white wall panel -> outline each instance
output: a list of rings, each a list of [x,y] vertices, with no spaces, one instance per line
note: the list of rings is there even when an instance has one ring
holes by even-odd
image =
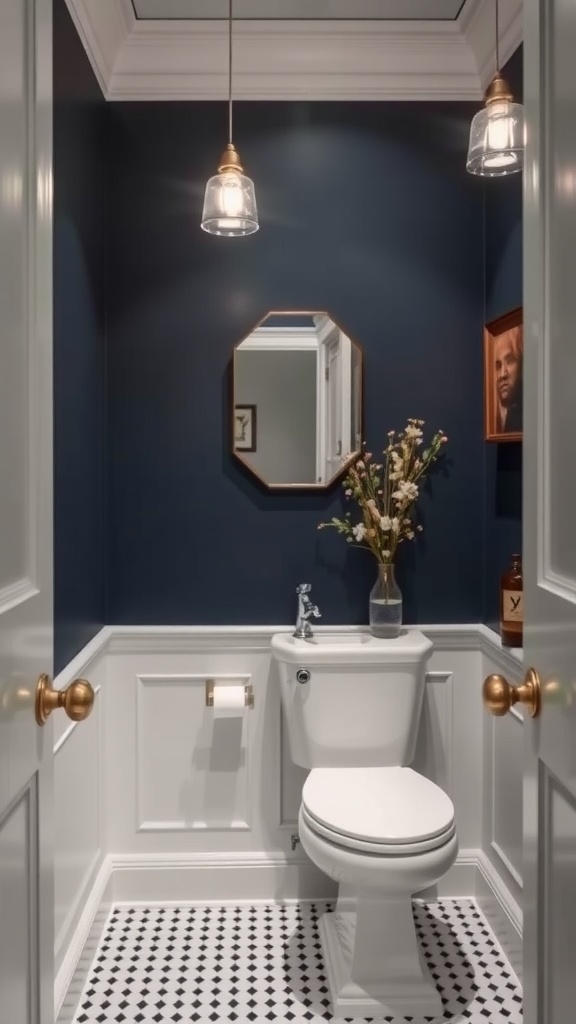
[[[97,693],[92,713],[84,722],[72,723],[61,709],[54,713],[54,821],[55,947],[57,972],[61,966],[104,856],[106,840],[102,795],[103,781],[103,710],[105,694],[106,664],[105,657],[98,655],[82,665],[82,655],[54,680],[56,688],[64,688],[78,674],[88,678]]]
[[[453,672],[430,670],[426,676],[426,690],[423,705],[415,759],[411,767],[430,778],[451,795],[453,791],[452,780],[452,752],[451,748],[453,705]]]
[[[55,923],[56,949],[61,946],[66,933],[67,919],[90,881],[100,852],[99,808],[99,725],[100,711],[98,697],[90,718],[83,723],[77,724],[55,756],[54,769],[55,797]]]
[[[269,641],[239,635],[228,640],[207,631],[191,642],[189,651],[162,649],[157,653],[121,653],[109,655],[109,684],[115,700],[107,706],[107,756],[105,769],[111,853],[163,853],[242,852],[278,849],[277,836],[278,792],[276,787],[278,752],[278,696],[269,682],[270,668]],[[255,707],[238,718],[218,718],[205,705],[205,679],[250,677]]]
[[[37,986],[34,977],[38,970],[37,961],[39,940],[38,929],[37,870],[36,853],[38,840],[37,815],[37,798],[32,784],[19,795],[0,820],[0,861],[2,868],[0,891],[0,910],[4,926],[12,921],[12,929],[6,926],[0,930],[0,1021],[5,1022],[17,1021],[23,1024],[36,1024],[38,1017],[34,994]]]
[[[494,717],[483,709],[483,731],[484,735],[483,764],[484,775],[483,846],[484,852],[508,888],[514,900],[521,905],[522,900],[523,784],[523,709],[513,708],[506,716]],[[523,675],[522,667],[517,658],[504,649],[500,652],[483,653],[482,678],[494,673],[502,674],[515,686],[522,681]]]
[[[458,837],[460,850],[474,850],[480,848],[482,835],[482,718],[480,664],[480,653],[473,650],[442,650],[441,638],[436,644],[428,668],[426,693],[414,767],[445,789],[454,802]]]
[[[510,872],[519,886],[522,887],[522,863],[523,815],[522,811],[523,759],[523,713],[514,708],[500,720],[492,718],[490,723],[492,736],[491,793],[488,795],[492,804],[492,827],[491,846],[493,851]]]
[[[279,822],[282,827],[296,832],[303,784],[308,774],[308,770],[293,763],[290,754],[289,740],[284,715],[280,711],[280,791]]]
[[[249,829],[251,816],[250,763],[254,710],[248,707],[230,716],[220,717],[217,709],[206,706],[206,675],[182,675],[149,676],[139,675],[136,681],[136,744],[137,830],[170,832],[213,829],[222,830]],[[221,675],[212,677],[216,685],[224,687],[233,681]],[[243,676],[242,683],[248,683],[251,677]]]

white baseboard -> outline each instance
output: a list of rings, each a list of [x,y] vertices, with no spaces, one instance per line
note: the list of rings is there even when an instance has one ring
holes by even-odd
[[[248,902],[290,902],[296,900],[329,899],[335,896],[334,884],[306,858],[287,860],[282,853],[236,853],[205,855],[111,855],[104,859],[56,979],[55,996],[57,1024],[68,1024],[73,1018],[84,983],[112,905],[123,903],[134,905],[173,905],[234,904]],[[476,897],[515,971],[521,961],[522,919],[520,910],[483,852],[479,850],[462,850],[452,868],[439,885],[418,895],[426,899],[466,897]]]
[[[109,915],[111,904],[111,857],[104,857],[90,891],[86,894],[84,905],[77,924],[55,979],[54,995],[55,1019],[58,1024],[66,1024],[73,1019],[84,983]]]
[[[282,853],[226,853],[222,854],[158,855],[112,855],[112,902],[139,903],[176,903],[233,902],[249,900],[270,901],[289,899],[327,899],[335,896],[335,885],[306,858],[288,859]]]
[[[478,851],[477,875],[475,892],[477,901],[502,947],[510,964],[522,983],[522,966],[523,948],[522,944],[523,924],[522,910],[513,898],[497,872],[483,851]]]

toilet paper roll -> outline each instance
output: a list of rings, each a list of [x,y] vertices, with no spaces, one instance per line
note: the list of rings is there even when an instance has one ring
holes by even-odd
[[[236,685],[221,685],[215,684],[213,692],[213,711],[215,717],[236,717],[244,714],[246,710],[245,689],[244,684]]]

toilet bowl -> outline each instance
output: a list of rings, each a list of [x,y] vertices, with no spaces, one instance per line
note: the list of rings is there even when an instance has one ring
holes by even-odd
[[[303,787],[298,831],[304,850],[316,866],[339,884],[335,912],[325,914],[319,925],[334,1015],[345,1017],[443,1017],[442,1001],[420,953],[412,912],[412,895],[434,884],[453,866],[458,849],[452,800],[434,782],[411,769],[425,684],[425,665],[433,645],[415,629],[389,641],[365,636],[361,643],[336,644],[330,636],[311,645],[283,634],[274,635],[271,648],[279,664],[282,695],[293,761],[311,769]]]
[[[334,914],[325,915],[320,924],[334,1013],[342,1017],[407,1016],[443,1016],[442,1002],[420,954],[412,914],[411,895],[437,882],[453,864],[457,854],[453,803],[437,785],[407,767],[313,769],[304,784],[299,819],[299,835],[306,853],[320,869],[340,884],[339,898]]]

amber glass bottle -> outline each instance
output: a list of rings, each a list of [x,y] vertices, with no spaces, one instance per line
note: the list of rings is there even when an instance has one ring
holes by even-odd
[[[511,560],[511,564],[508,570],[501,576],[500,591],[500,624],[502,645],[512,647],[521,647],[523,640],[523,583],[521,554],[513,554]]]

